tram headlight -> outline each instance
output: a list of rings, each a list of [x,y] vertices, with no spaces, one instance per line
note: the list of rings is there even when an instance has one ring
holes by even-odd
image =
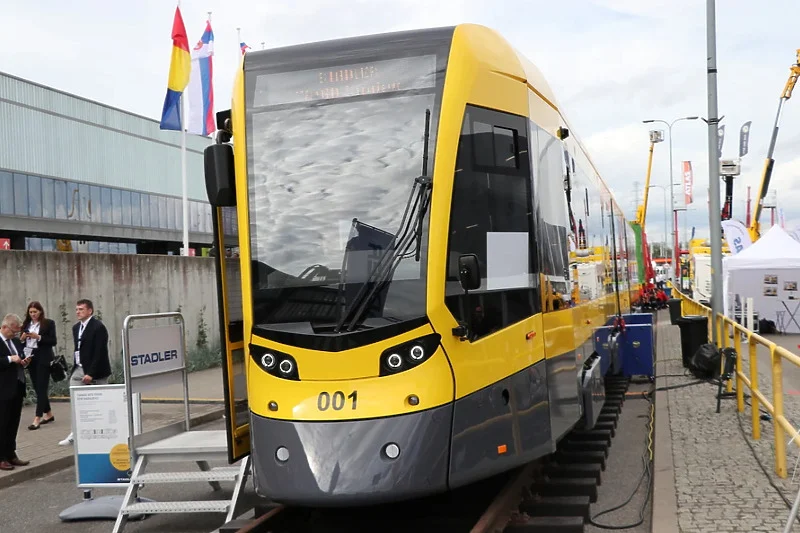
[[[284,379],[299,380],[299,373],[296,361],[291,355],[275,350],[250,343],[249,348],[251,356],[260,368],[272,375]]]
[[[395,374],[415,367],[423,363],[433,355],[438,348],[441,338],[439,334],[430,334],[392,347],[384,351],[380,357],[380,375],[383,376]]]

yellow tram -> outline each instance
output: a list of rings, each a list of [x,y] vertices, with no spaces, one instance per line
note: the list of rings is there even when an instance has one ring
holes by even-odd
[[[541,72],[492,29],[466,24],[454,27],[365,36],[247,53],[236,78],[231,111],[219,113],[217,142],[206,149],[206,179],[215,225],[231,461],[251,453],[256,492],[279,502],[312,505],[353,505],[410,498],[445,491],[504,471],[554,451],[557,441],[577,424],[593,425],[597,415],[588,404],[602,397],[602,376],[610,366],[596,350],[600,329],[630,309],[632,237],[622,213],[562,113]],[[581,245],[597,251],[599,279],[591,290],[581,290],[569,253]]]

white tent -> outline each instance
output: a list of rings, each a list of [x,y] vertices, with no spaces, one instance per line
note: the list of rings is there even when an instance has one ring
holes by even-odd
[[[737,254],[723,258],[723,282],[724,308],[728,316],[734,317],[734,304],[738,301],[742,305],[747,298],[753,298],[754,308],[760,318],[774,321],[777,327],[788,333],[800,333],[800,263],[800,243],[790,236],[779,225],[774,225],[757,241]]]

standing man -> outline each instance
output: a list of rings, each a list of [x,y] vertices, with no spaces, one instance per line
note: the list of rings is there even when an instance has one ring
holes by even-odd
[[[16,440],[26,388],[24,368],[28,366],[30,361],[24,357],[23,346],[17,337],[21,329],[22,322],[19,316],[14,314],[7,314],[0,325],[0,470],[12,470],[17,466],[26,466],[30,462],[20,460],[16,454]]]
[[[80,299],[76,305],[76,314],[78,321],[72,328],[75,351],[70,381],[70,386],[107,384],[111,372],[108,350],[108,333],[106,328],[100,320],[93,316],[93,303],[87,299]],[[71,432],[67,438],[59,442],[60,445],[68,445],[74,442],[73,435]]]

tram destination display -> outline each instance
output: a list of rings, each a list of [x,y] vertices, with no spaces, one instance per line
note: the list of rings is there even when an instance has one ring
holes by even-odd
[[[263,74],[257,75],[254,99],[255,106],[259,107],[322,100],[431,88],[435,86],[436,66],[436,55],[426,55],[385,60],[363,62],[296,71]]]

